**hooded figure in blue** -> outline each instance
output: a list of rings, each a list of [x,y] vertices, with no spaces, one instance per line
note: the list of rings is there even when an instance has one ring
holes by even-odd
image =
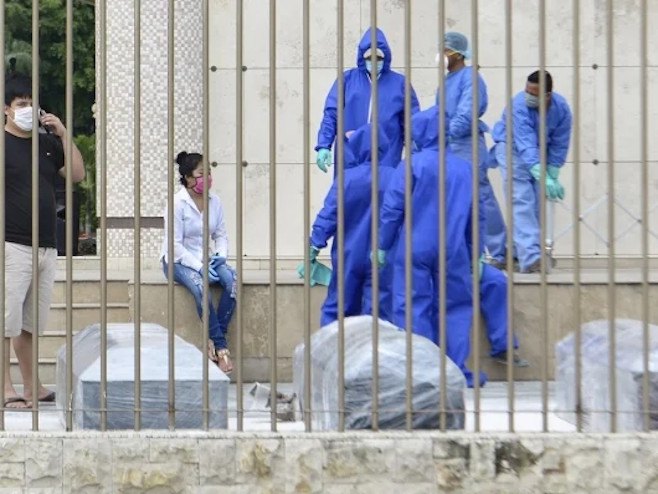
[[[501,118],[495,125],[492,133],[495,144],[493,151],[496,160],[500,166],[505,182],[510,174],[513,178],[513,218],[514,222],[513,241],[515,249],[514,255],[518,258],[521,271],[531,273],[540,271],[540,260],[542,245],[539,214],[540,200],[544,199],[544,192],[539,190],[541,168],[540,164],[539,115],[539,71],[534,71],[528,78],[525,91],[518,93],[514,98],[512,104],[513,143],[511,168],[506,162],[506,113],[509,108],[504,111]],[[563,96],[552,91],[553,83],[551,75],[545,71],[546,107],[546,142],[547,162],[545,182],[547,199],[555,201],[564,198],[564,189],[559,180],[559,173],[566,160],[569,147],[572,124],[572,115],[568,104]]]
[[[371,242],[371,224],[372,218],[371,197],[372,175],[372,152],[371,143],[373,126],[368,124],[361,127],[351,134],[345,145],[344,200],[344,252],[345,274],[344,280],[345,294],[345,316],[370,314],[372,306],[371,275],[371,263],[365,254],[373,249]],[[311,240],[311,258],[315,257],[321,248],[326,247],[328,240],[336,235],[338,219],[338,184],[336,178],[326,197],[325,202],[312,227]],[[322,308],[321,317],[321,327],[338,319],[338,281],[337,277],[338,243],[334,240],[331,253],[333,269],[327,296]],[[379,167],[379,193],[380,201],[394,171],[393,167]],[[378,133],[378,152],[380,156],[385,156],[391,143],[380,126]],[[380,296],[383,300],[388,297],[387,293],[390,275],[385,272],[381,277]],[[383,307],[379,316],[388,320],[390,316]]]
[[[356,62],[357,67],[344,71],[344,128],[347,133],[371,122],[372,107],[371,96],[372,74],[376,69],[378,80],[378,125],[385,125],[385,131],[390,141],[390,151],[387,157],[379,157],[381,166],[396,166],[401,158],[404,140],[404,109],[405,79],[403,75],[391,70],[392,53],[384,33],[377,28],[377,47],[371,50],[371,30],[367,29],[359,44]],[[335,81],[326,99],[323,117],[318,134],[316,147],[317,155],[316,163],[321,170],[326,172],[327,166],[331,165],[331,149],[336,137],[338,122],[338,81]],[[419,104],[415,93],[412,87],[411,94],[411,111],[415,114],[419,109]]]
[[[446,134],[448,145],[455,154],[469,163],[473,163],[472,138],[473,72],[476,68],[464,64],[471,57],[467,38],[462,33],[449,32],[444,35],[443,54],[446,60],[445,66],[448,71],[445,81]],[[487,170],[490,162],[484,136],[489,129],[483,121],[479,120],[478,153],[480,220],[480,238],[493,258],[502,260],[505,252],[505,224],[496,198],[489,180]],[[484,80],[478,71],[478,117],[482,117],[486,111],[488,104],[487,88]],[[439,96],[437,92],[437,104]]]
[[[439,137],[438,106],[415,114],[412,120],[412,136],[417,150],[412,156],[412,218],[413,332],[439,344],[438,321],[439,279],[438,238],[439,204],[446,204],[446,282],[447,356],[463,370],[469,384],[472,385],[472,374],[465,365],[470,349],[470,330],[472,323],[472,282],[468,231],[471,227],[472,189],[472,171],[469,163],[455,155],[450,149],[446,150],[445,203],[439,198],[438,182],[439,166],[438,153]],[[400,327],[405,327],[405,289],[404,276],[405,250],[403,241],[405,234],[405,167],[401,165],[396,168],[384,198],[380,214],[379,248],[378,255],[381,264],[387,265],[387,253],[393,265],[393,323]],[[399,235],[400,240],[394,254],[389,253]]]

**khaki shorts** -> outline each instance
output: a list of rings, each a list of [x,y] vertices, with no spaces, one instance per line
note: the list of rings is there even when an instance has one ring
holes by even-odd
[[[34,334],[33,307],[34,292],[32,285],[32,247],[5,241],[5,270],[6,274],[5,297],[5,337],[17,337],[23,329]],[[48,318],[53,291],[56,269],[57,251],[53,248],[38,248],[38,267],[39,271],[38,282],[38,313],[39,321],[38,334],[42,334],[47,325]]]

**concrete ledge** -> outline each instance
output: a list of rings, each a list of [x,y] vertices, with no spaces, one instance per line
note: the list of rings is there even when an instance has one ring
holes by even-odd
[[[549,380],[554,378],[554,346],[557,341],[578,327],[578,312],[575,304],[577,293],[572,282],[555,282],[547,285],[548,317],[544,327],[540,302],[544,294],[537,275],[522,275],[535,279],[515,285],[513,322],[515,331],[520,341],[522,355],[532,363],[530,368],[514,369],[514,380],[542,380],[542,368],[546,362]],[[269,316],[270,291],[269,280],[259,283],[261,271],[256,271],[243,286],[243,376],[246,381],[269,380],[269,333],[270,329]],[[303,340],[304,322],[303,286],[289,274],[281,273],[291,281],[277,283],[277,345],[279,378],[286,381],[292,381],[291,357],[295,346]],[[151,278],[144,276],[141,290],[142,304],[141,318],[145,322],[154,322],[167,327],[166,301],[167,297],[167,284],[161,273],[153,273]],[[607,303],[608,289],[601,272],[591,273],[592,281],[582,283],[580,294],[581,299],[580,316],[581,322],[608,318]],[[182,286],[175,286],[175,331],[186,340],[201,346],[201,325],[191,296]],[[616,313],[619,318],[642,319],[641,299],[642,287],[638,282],[623,282],[616,286]],[[480,366],[494,380],[506,380],[506,367],[495,363],[488,357],[489,347],[485,331],[486,326],[483,321],[480,326],[479,346]],[[311,292],[311,330],[318,330],[320,309],[326,295],[326,287],[312,287]],[[229,345],[234,356],[237,343],[236,322],[235,317],[229,331]],[[654,303],[650,309],[650,323],[658,324],[658,308]],[[650,284],[649,289],[650,300],[658,299],[658,284]],[[134,285],[130,285],[131,314],[134,314]],[[212,288],[215,301],[220,293]],[[630,273],[628,280],[634,279],[635,274]]]
[[[70,492],[194,492],[201,493],[292,492],[363,493],[399,492],[410,493],[512,493],[516,492],[539,493],[658,493],[658,443],[652,434],[593,435],[589,434],[488,434],[425,432],[404,433],[370,432],[287,434],[265,433],[193,432],[35,433],[5,433],[1,434],[3,474],[0,478],[0,491],[17,492],[29,489]]]

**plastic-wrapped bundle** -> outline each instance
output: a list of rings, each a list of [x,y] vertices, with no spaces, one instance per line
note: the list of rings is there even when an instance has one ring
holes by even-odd
[[[371,427],[372,397],[372,316],[359,316],[345,318],[345,427],[351,429],[366,429]],[[383,429],[401,429],[406,427],[406,334],[387,322],[379,320],[379,427]],[[338,324],[335,322],[320,329],[311,337],[311,404],[314,429],[319,430],[335,430],[338,426]],[[419,429],[438,428],[440,407],[440,349],[428,339],[412,335],[412,385],[413,427]],[[446,380],[447,384],[446,421],[448,429],[464,429],[464,398],[465,378],[457,366],[446,357]],[[293,367],[295,392],[302,402],[304,395],[304,343],[295,349]]]
[[[584,430],[595,432],[609,432],[611,428],[610,377],[609,350],[609,320],[598,320],[583,324],[581,331],[581,400]],[[617,431],[636,431],[643,430],[643,325],[642,321],[618,319],[615,322],[616,359],[615,363],[617,416]],[[576,382],[575,335],[571,333],[556,344],[556,395],[557,415],[571,423],[576,423]],[[650,342],[648,350],[649,358],[649,376],[650,410],[658,410],[658,326],[649,325]],[[655,412],[650,415],[650,429],[658,429],[658,416]]]
[[[107,429],[132,429],[134,425],[134,324],[107,324]],[[168,429],[168,331],[157,324],[141,323],[141,426],[145,429]],[[100,429],[100,408],[101,374],[100,358],[101,334],[99,324],[93,324],[73,337],[73,415],[75,428]],[[202,428],[203,366],[208,361],[197,348],[176,336],[174,341],[176,428]],[[227,428],[227,405],[229,379],[212,363],[209,367],[209,427],[214,428]],[[62,422],[65,423],[66,403],[66,347],[62,346],[58,351],[56,372],[57,388],[57,404]]]

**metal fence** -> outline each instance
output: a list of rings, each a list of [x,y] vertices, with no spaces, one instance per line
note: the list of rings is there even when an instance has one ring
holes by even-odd
[[[244,2],[236,0],[235,107],[235,193],[236,237],[237,302],[233,337],[237,340],[235,358],[236,426],[239,431],[246,430],[243,361],[244,313],[243,289],[244,163],[243,120],[245,93],[243,70]],[[641,122],[641,213],[636,219],[641,225],[641,303],[643,326],[642,377],[642,406],[645,431],[650,428],[649,236],[653,234],[649,226],[650,210],[649,137],[648,0],[639,1],[641,61],[640,107],[635,109]],[[268,330],[271,394],[278,395],[277,338],[277,79],[277,2],[269,1],[269,325]],[[607,290],[606,313],[609,324],[609,402],[610,430],[615,432],[619,406],[615,368],[617,356],[615,330],[617,296],[615,206],[616,162],[614,70],[607,71],[607,224]],[[141,278],[140,235],[141,229],[140,162],[144,149],[141,131],[141,21],[139,0],[134,1],[134,179],[134,319],[135,331],[134,418],[135,430],[140,430],[143,410],[141,399]],[[67,0],[66,59],[66,192],[66,300],[67,396],[66,429],[73,430],[73,332],[73,312],[72,191],[71,170],[73,107],[73,0]],[[338,303],[338,364],[339,430],[345,430],[345,274],[345,196],[344,140],[337,137],[336,181],[338,194],[336,263]],[[304,389],[302,398],[304,429],[312,430],[312,393],[311,336],[315,325],[311,308],[311,261],[307,247],[313,217],[311,213],[311,166],[304,166],[303,231],[299,236],[304,252]],[[97,0],[100,85],[97,89],[101,121],[96,133],[100,156],[99,185],[100,217],[99,238],[107,238],[107,95],[107,0]],[[471,332],[474,383],[473,396],[473,429],[480,432],[482,414],[480,372],[480,232],[478,221],[472,221],[472,260],[473,316]],[[572,50],[573,89],[572,184],[581,184],[581,116],[580,1],[572,0]],[[539,306],[542,348],[541,369],[541,430],[549,431],[549,274],[550,257],[542,249]],[[406,0],[399,11],[404,17],[404,156],[402,164],[407,177],[412,176],[412,10],[419,4]],[[303,133],[300,144],[305,159],[311,155],[310,33],[312,1],[301,1],[303,80]],[[107,243],[100,243],[101,335],[100,363],[101,373],[100,413],[102,430],[107,426],[108,363],[107,359],[108,263]],[[441,131],[437,159],[439,172],[438,275],[440,294],[447,292],[446,225],[446,135]],[[379,430],[379,361],[379,268],[376,255],[371,256],[372,288],[372,430]],[[209,106],[210,1],[203,0],[203,176],[210,174],[210,112],[222,110]],[[515,291],[524,289],[507,283],[507,365],[506,370],[507,430],[516,431],[517,408],[513,348]],[[168,22],[167,58],[168,89],[167,150],[172,163],[177,152],[174,145],[175,74],[174,37],[176,22],[174,0],[167,0]],[[571,211],[574,252],[573,273],[575,328],[582,324],[581,229],[585,224],[578,193],[574,193]],[[345,98],[344,22],[345,0],[336,0],[337,136],[345,135]],[[170,281],[167,289],[168,347],[168,402],[169,428],[175,429],[177,411],[174,364],[174,282]],[[436,368],[441,377],[440,430],[446,430],[446,368],[447,364],[446,297],[440,296],[437,302],[440,357]],[[514,97],[512,32],[513,0],[504,0],[504,24],[498,28],[505,32],[505,106],[510,108]],[[32,259],[38,259],[39,219],[39,164],[38,127],[32,129]],[[405,313],[406,340],[405,407],[406,429],[413,429],[412,310]],[[545,73],[547,44],[546,0],[538,0],[539,22],[536,27],[537,69]],[[547,160],[545,81],[540,77],[540,133],[541,166],[540,189],[545,189]],[[371,239],[379,238],[379,156],[372,154],[372,188],[369,192],[372,204]],[[470,0],[472,65],[478,67],[480,47],[479,0]],[[606,0],[606,27],[607,67],[614,67],[615,0]],[[169,166],[167,177],[168,251],[174,253],[174,168]],[[440,56],[436,76],[440,128],[446,120],[445,61]],[[513,252],[513,180],[506,181],[507,252]],[[575,402],[582,402],[581,333],[575,329]],[[209,361],[203,349],[203,429],[209,429]],[[472,162],[478,163],[478,92],[474,90],[472,104]],[[203,342],[208,341],[210,276],[203,270]],[[5,215],[12,205],[0,204],[0,277],[5,277]],[[405,256],[405,306],[413,307],[412,255]],[[33,119],[39,119],[39,57],[33,57]],[[34,53],[39,51],[39,0],[33,0],[32,32]],[[445,0],[438,0],[437,37],[442,40],[447,29]],[[412,225],[412,180],[405,180],[405,225]],[[33,338],[32,389],[38,390],[39,349],[38,338]],[[373,46],[377,44],[378,2],[371,0],[369,12]],[[513,120],[507,111],[506,159],[513,162]],[[5,135],[0,140],[0,188],[10,186],[5,177]],[[208,265],[210,253],[208,215],[204,215],[204,265]],[[540,200],[541,238],[547,238],[547,203]],[[406,228],[403,240],[406,253],[413,252],[412,228]],[[36,399],[32,409],[32,429],[38,430],[40,410]],[[473,166],[472,197],[479,197],[477,165]],[[270,429],[275,432],[279,426],[276,407],[270,409]],[[373,74],[371,98],[378,102],[379,81]],[[7,279],[0,289],[0,312],[4,311]],[[33,263],[33,289],[38,292],[38,263]],[[576,408],[577,430],[583,430],[583,410]],[[507,256],[508,279],[514,279],[513,257]],[[8,352],[0,352],[0,371],[4,376]],[[472,218],[480,217],[480,202],[472,200]],[[32,315],[38,326],[38,296],[34,297]],[[372,122],[379,122],[378,104],[372,105]],[[204,211],[208,211],[209,195],[206,187],[203,194]],[[4,2],[0,2],[0,25],[4,30]],[[378,133],[373,131],[371,148],[378,149]],[[174,263],[168,263],[168,280],[174,279]],[[478,85],[478,71],[472,71],[472,85]],[[0,429],[5,427],[5,411],[0,413]],[[0,54],[4,55],[4,32],[0,39]],[[4,88],[4,71],[0,76],[0,87]],[[0,390],[0,403],[5,401],[4,390]]]

